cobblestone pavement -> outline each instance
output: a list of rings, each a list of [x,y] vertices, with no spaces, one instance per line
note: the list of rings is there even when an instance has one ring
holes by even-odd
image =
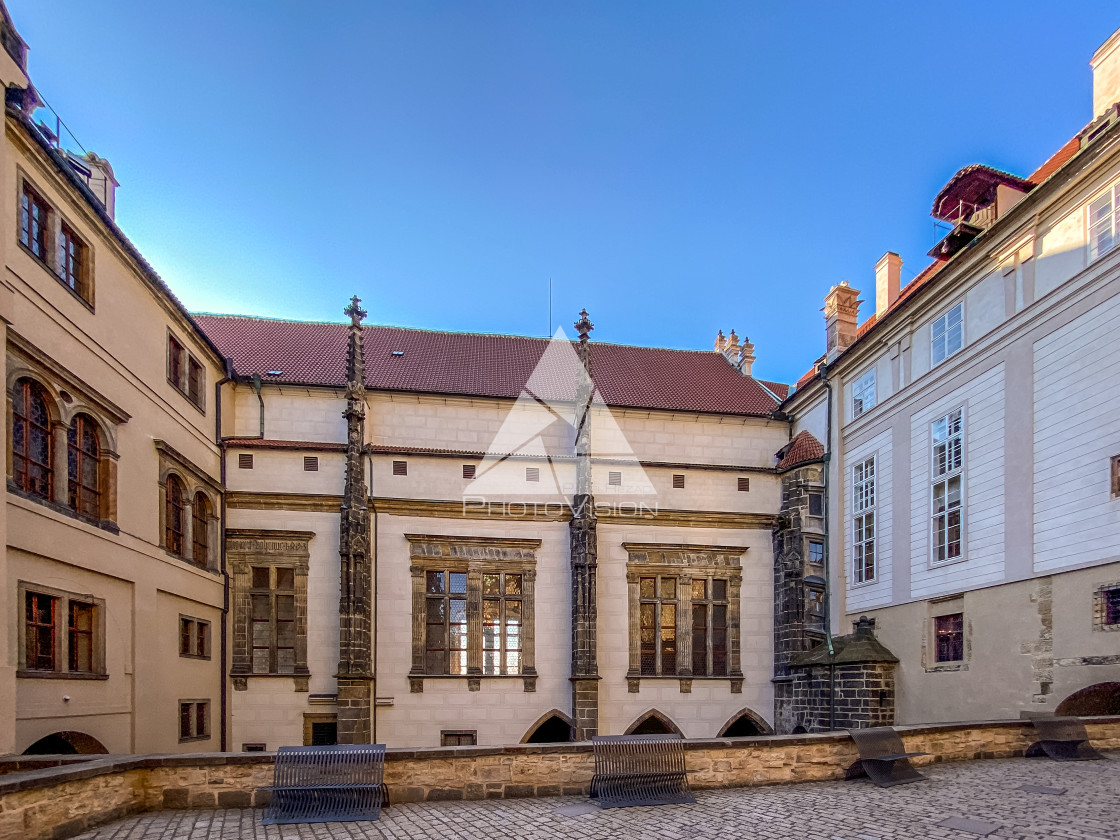
[[[137,816],[81,835],[82,840],[351,840],[358,838],[418,840],[457,838],[540,838],[547,840],[596,840],[600,838],[641,838],[645,840],[746,840],[750,838],[812,838],[816,840],[971,840],[980,835],[937,825],[952,817],[996,824],[992,838],[1086,840],[1120,840],[1120,754],[1103,761],[1059,763],[1042,759],[1012,759],[943,764],[923,768],[929,781],[880,790],[867,781],[811,783],[698,792],[696,805],[628,808],[605,811],[583,807],[589,800],[571,797],[469,802],[404,804],[384,811],[379,822],[261,827],[259,810],[171,811]],[[1067,790],[1059,795],[1018,790],[1024,784]]]

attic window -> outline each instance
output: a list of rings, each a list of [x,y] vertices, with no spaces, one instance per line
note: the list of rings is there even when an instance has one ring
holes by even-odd
[[[672,487],[675,489],[683,489],[685,486],[685,476],[682,474],[674,474],[672,477]]]
[[[750,487],[749,484],[749,477],[738,477],[737,482],[737,490],[740,492],[749,492]]]
[[[394,460],[392,463],[392,474],[395,476],[407,476],[407,462],[402,460]]]
[[[476,465],[472,464],[464,464],[462,467],[462,477],[465,479],[471,479],[475,478],[476,470]]]
[[[254,456],[250,453],[240,453],[238,456],[238,465],[239,469],[253,469],[254,465]]]
[[[619,471],[610,471],[608,474],[608,485],[613,486],[622,486],[622,473]]]
[[[404,355],[404,351],[400,350],[393,350],[392,352],[391,350],[391,355],[397,357],[403,357]]]
[[[539,482],[539,468],[535,467],[526,467],[526,482]]]
[[[283,372],[282,370],[270,370],[266,372],[266,375],[271,376],[281,376]]]
[[[304,471],[318,471],[318,456],[305,456],[303,460],[304,464]]]

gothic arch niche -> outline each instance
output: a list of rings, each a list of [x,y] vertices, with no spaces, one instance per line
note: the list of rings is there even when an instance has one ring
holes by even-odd
[[[528,730],[520,743],[554,743],[569,742],[574,740],[574,722],[571,717],[557,709],[553,709],[537,720]]]
[[[773,734],[773,729],[763,718],[749,708],[744,708],[731,717],[720,730],[717,737],[735,738],[746,737],[753,737]]]
[[[652,709],[642,715],[626,730],[624,734],[676,734],[684,737],[683,733],[675,723],[668,717],[655,709]]]
[[[109,754],[107,748],[96,739],[82,732],[70,731],[60,731],[44,737],[35,742],[24,751],[23,755],[63,755],[86,754]]]
[[[1071,694],[1056,707],[1055,714],[1061,716],[1087,716],[1120,715],[1120,682],[1105,682],[1089,686]]]

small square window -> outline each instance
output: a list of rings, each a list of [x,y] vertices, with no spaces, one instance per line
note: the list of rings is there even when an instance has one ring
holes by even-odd
[[[254,456],[250,453],[240,453],[238,456],[238,465],[239,469],[248,469],[250,470],[254,468]]]
[[[474,479],[476,474],[476,464],[464,464],[462,467],[462,477],[465,479]]]
[[[621,471],[608,471],[608,486],[622,486],[622,475]]]
[[[749,477],[738,477],[737,482],[737,490],[740,492],[749,492],[750,486],[750,482]]]
[[[210,729],[209,700],[179,701],[179,741],[209,739]]]
[[[936,660],[939,663],[946,662],[957,662],[963,660],[963,613],[950,614],[934,618],[935,626]]]
[[[185,616],[180,616],[180,640],[179,649],[181,657],[204,658],[210,658],[210,622]]]
[[[823,516],[823,493],[808,493],[808,511],[809,515],[818,517]]]
[[[402,460],[394,460],[392,463],[392,474],[395,476],[407,476],[407,462]]]
[[[527,482],[539,482],[540,475],[539,474],[539,468],[535,467],[527,467],[525,471],[525,477]]]
[[[672,487],[675,489],[683,489],[685,486],[685,476],[682,474],[674,474],[672,477]]]
[[[319,466],[318,457],[316,456],[305,456],[303,460],[303,465],[304,471],[318,471]]]
[[[815,541],[810,541],[808,545],[808,557],[810,564],[819,565],[823,564],[824,554],[824,546],[823,542]]]
[[[441,736],[441,746],[447,747],[454,746],[475,746],[477,742],[477,730],[442,730],[440,734]]]
[[[1102,616],[1103,625],[1107,627],[1113,627],[1120,626],[1120,585],[1110,586],[1100,589]]]

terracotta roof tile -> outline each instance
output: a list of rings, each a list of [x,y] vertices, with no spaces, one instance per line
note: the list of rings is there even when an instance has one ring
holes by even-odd
[[[367,387],[378,390],[518,398],[548,345],[549,339],[499,335],[440,332],[382,326],[366,326],[364,332]],[[591,367],[596,386],[604,401],[611,406],[759,416],[768,416],[780,402],[753,378],[742,376],[720,353],[639,347],[591,342]],[[344,387],[348,324],[309,323],[236,316],[197,314],[194,320],[232,362],[238,375],[260,374],[265,382]]]
[[[776,454],[780,459],[775,470],[780,473],[801,465],[821,460],[824,455],[824,445],[807,430],[799,433],[784,447]]]
[[[1078,135],[1073,137],[1026,179],[1038,185],[1053,174],[1074,156],[1080,149],[1080,131]]]

